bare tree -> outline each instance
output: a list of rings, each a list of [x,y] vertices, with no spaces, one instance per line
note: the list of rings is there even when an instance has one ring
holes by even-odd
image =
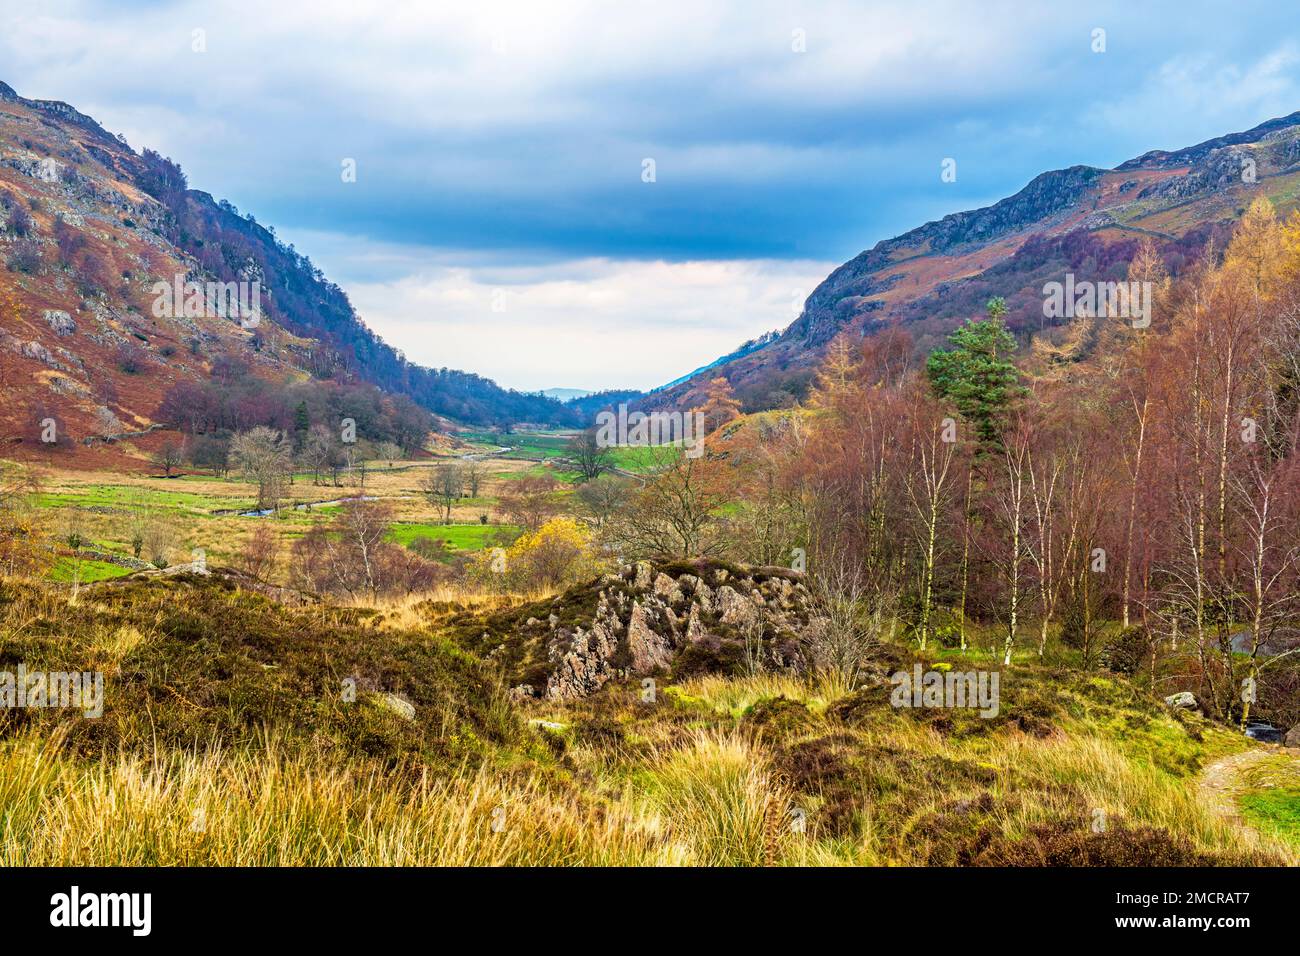
[[[893,589],[869,585],[865,575],[846,553],[839,552],[814,561],[810,581],[814,607],[813,617],[803,636],[803,645],[812,669],[833,673],[850,689],[855,688],[873,648],[884,642],[893,614]]]
[[[281,432],[260,426],[235,436],[231,444],[231,455],[246,480],[257,485],[258,493],[257,505],[259,509],[277,508],[287,479],[292,473],[292,446]]]
[[[304,464],[312,471],[314,484],[319,484],[322,472],[336,455],[336,443],[333,430],[323,424],[318,423],[311,426],[304,441],[301,456]]]
[[[599,444],[596,428],[590,428],[576,435],[567,446],[568,457],[574,462],[585,481],[593,480],[609,468],[610,451]]]
[[[484,469],[478,461],[470,460],[464,467],[464,478],[469,498],[477,498],[479,493],[484,474]]]
[[[944,423],[935,423],[929,428],[919,427],[914,447],[914,462],[904,481],[912,506],[919,520],[919,541],[922,563],[921,614],[918,631],[921,650],[927,646],[937,558],[938,530],[951,493],[948,481],[955,455],[956,444],[954,440],[946,440]]]
[[[152,457],[152,462],[158,467],[162,468],[166,476],[170,477],[173,471],[183,463],[184,457],[184,449],[182,444],[169,439],[162,444],[158,451]]]
[[[442,507],[444,511],[444,523],[451,523],[453,504],[462,497],[464,492],[464,475],[462,466],[456,463],[444,463],[426,471],[419,483],[421,491],[431,504]]]
[[[555,497],[557,482],[549,476],[524,477],[511,483],[500,492],[500,508],[509,520],[527,530],[536,530],[557,512]]]

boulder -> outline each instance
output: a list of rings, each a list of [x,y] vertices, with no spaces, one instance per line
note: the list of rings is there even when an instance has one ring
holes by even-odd
[[[1166,697],[1164,701],[1167,706],[1174,709],[1178,709],[1199,710],[1199,705],[1195,696],[1193,693],[1184,691]]]
[[[58,336],[66,336],[74,334],[78,328],[69,313],[61,310],[43,310],[43,319]]]
[[[658,632],[651,626],[645,609],[640,602],[634,602],[628,626],[627,637],[628,649],[631,656],[633,673],[644,674],[669,665],[672,655],[672,649],[668,637]]]
[[[675,580],[662,572],[659,572],[654,579],[653,588],[654,595],[663,599],[671,606],[675,606],[683,602],[684,596],[682,589]]]
[[[686,631],[686,642],[693,643],[703,640],[707,637],[707,632],[703,625],[700,616],[700,610],[698,604],[692,604],[688,620]]]
[[[1300,749],[1300,724],[1291,728],[1285,736],[1283,743],[1285,747]]]
[[[754,605],[729,586],[724,585],[717,590],[718,606],[721,616],[721,623],[742,628],[751,626],[757,622],[758,614]]]
[[[413,722],[416,717],[416,708],[412,703],[394,694],[388,693],[378,693],[375,701],[381,706],[404,720]]]

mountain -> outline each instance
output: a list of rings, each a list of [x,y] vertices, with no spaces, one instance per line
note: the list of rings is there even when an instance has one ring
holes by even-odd
[[[363,324],[342,290],[268,226],[188,184],[180,166],[149,149],[139,152],[66,103],[24,98],[0,82],[0,380],[6,399],[0,410],[0,440],[15,445],[32,441],[41,421],[55,419],[79,447],[104,437],[148,431],[165,424],[156,414],[165,397],[181,386],[196,388],[237,366],[269,382],[368,383],[389,392],[388,405],[405,398],[436,414],[466,423],[487,424],[525,420],[550,424],[575,424],[576,413],[551,398],[508,390],[472,373],[417,366]],[[239,290],[256,321],[213,306],[208,283]],[[198,283],[210,293],[189,303],[188,283]]]
[[[1016,194],[985,208],[952,214],[871,247],[831,273],[807,298],[801,315],[783,332],[755,348],[725,357],[653,392],[652,403],[665,406],[688,404],[707,376],[726,375],[749,410],[773,407],[803,397],[828,343],[841,332],[864,336],[890,323],[907,326],[920,353],[942,345],[947,333],[969,317],[981,314],[985,301],[996,294],[1008,300],[1008,326],[1024,336],[1052,322],[1043,318],[1043,285],[1072,272],[1078,280],[1121,280],[1142,238],[1151,237],[1172,274],[1196,259],[1211,239],[1222,240],[1255,196],[1266,195],[1283,215],[1300,206],[1300,116],[1299,112],[1176,151],[1153,150],[1109,170],[1081,165],[1043,173]]]
[[[591,391],[582,389],[562,387],[555,387],[541,390],[536,393],[556,400],[562,402],[567,402],[572,400],[589,396],[595,393]]]

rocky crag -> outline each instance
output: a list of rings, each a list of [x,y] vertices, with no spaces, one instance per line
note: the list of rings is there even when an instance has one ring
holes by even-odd
[[[803,574],[781,567],[750,567],[703,560],[657,565],[642,561],[550,599],[482,616],[463,613],[450,621],[453,636],[503,669],[515,698],[577,699],[595,692],[611,680],[663,674],[677,678],[703,672],[735,672],[754,662],[767,667],[799,667],[803,661],[802,641],[817,615]]]

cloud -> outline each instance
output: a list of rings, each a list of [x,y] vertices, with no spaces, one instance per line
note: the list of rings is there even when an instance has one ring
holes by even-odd
[[[789,317],[766,283],[806,277],[813,263],[835,263],[927,220],[1011,194],[1044,170],[1076,164],[1113,165],[1158,146],[1173,149],[1300,108],[1300,27],[1284,3],[1240,0],[1228,15],[1208,0],[1029,5],[1011,0],[878,2],[727,0],[630,5],[584,0],[481,0],[475,4],[389,3],[379,10],[348,0],[94,2],[44,0],[0,13],[0,77],[24,95],[67,100],[139,146],[153,147],[182,162],[193,184],[273,224],[367,307],[365,316],[414,357],[425,348],[420,321],[443,330],[429,360],[498,374],[518,384],[554,384],[499,340],[486,356],[467,345],[482,337],[469,302],[495,284],[528,286],[530,307],[573,346],[546,353],[558,373],[578,375],[584,328],[627,346],[628,363],[611,365],[647,385],[651,374],[675,376]],[[666,314],[694,321],[697,341],[674,366],[656,344]],[[525,358],[544,346],[523,319],[509,330]],[[941,182],[940,162],[950,156],[959,163],[956,183]],[[356,160],[357,182],[340,179],[342,160]],[[656,160],[656,182],[641,181],[645,158]],[[1096,28],[1107,31],[1106,52],[1091,51]],[[353,254],[338,254],[338,236],[353,236]],[[206,52],[194,52],[195,30],[201,30]],[[458,281],[477,295],[458,299]]]
[[[616,387],[652,388],[725,354],[752,337],[790,324],[810,291],[835,265],[826,261],[748,260],[667,262],[597,258],[513,264],[500,255],[487,256],[360,242],[350,236],[302,236],[326,251],[321,260],[353,263],[326,271],[351,273],[344,284],[355,307],[369,325],[414,361],[433,367],[470,368],[509,386],[529,390],[557,386],[597,389]]]

